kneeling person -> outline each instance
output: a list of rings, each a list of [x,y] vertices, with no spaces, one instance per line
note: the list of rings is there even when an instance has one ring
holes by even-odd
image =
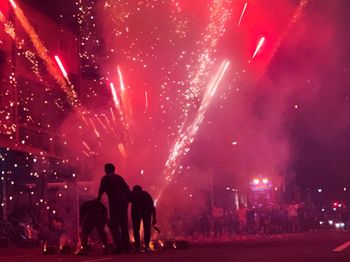
[[[156,210],[154,206],[153,200],[151,196],[148,192],[142,190],[142,186],[137,185],[133,187],[133,190],[130,195],[131,207],[131,212],[133,228],[133,233],[135,241],[135,245],[136,251],[140,251],[140,229],[141,221],[142,219],[144,230],[144,238],[145,250],[148,251],[150,250],[149,246],[151,234],[151,221],[154,226],[156,223]]]
[[[77,254],[82,255],[87,254],[88,250],[87,248],[88,242],[88,237],[92,232],[95,226],[100,238],[103,245],[104,252],[107,253],[107,235],[104,229],[108,221],[108,215],[106,207],[100,201],[96,199],[97,200],[86,201],[82,206],[80,210],[81,235],[81,251]]]

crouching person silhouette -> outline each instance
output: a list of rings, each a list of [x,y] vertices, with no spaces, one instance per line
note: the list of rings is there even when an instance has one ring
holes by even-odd
[[[144,233],[144,238],[145,250],[146,252],[150,251],[149,242],[150,244],[151,230],[151,224],[155,225],[157,221],[156,220],[156,210],[154,206],[153,200],[151,196],[148,192],[142,190],[142,186],[137,185],[133,187],[133,191],[130,193],[131,211],[132,220],[133,228],[133,233],[135,241],[135,252],[141,252],[140,239],[140,231],[141,219],[143,223]]]
[[[102,202],[97,199],[88,201],[81,206],[80,213],[81,235],[80,233],[81,243],[81,250],[76,254],[81,255],[86,255],[88,252],[88,237],[92,232],[95,227],[100,238],[103,245],[103,250],[106,255],[108,252],[108,244],[107,235],[104,229],[108,222],[108,218],[107,209]]]

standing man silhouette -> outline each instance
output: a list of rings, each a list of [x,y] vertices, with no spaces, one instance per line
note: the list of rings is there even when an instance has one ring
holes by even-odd
[[[106,174],[102,177],[98,193],[98,200],[100,200],[103,194],[106,193],[108,197],[109,205],[110,227],[114,243],[116,247],[115,252],[118,253],[129,253],[129,243],[128,220],[128,204],[130,191],[129,187],[123,178],[119,175],[115,174],[115,168],[113,164],[107,163],[104,168]]]
[[[149,245],[151,236],[151,222],[154,226],[157,223],[156,218],[156,211],[153,200],[150,194],[142,189],[142,187],[138,185],[133,187],[133,190],[130,195],[131,207],[131,212],[133,227],[133,233],[135,241],[135,252],[140,252],[140,231],[141,219],[143,223],[144,233],[144,237],[145,251],[147,252],[151,250]]]

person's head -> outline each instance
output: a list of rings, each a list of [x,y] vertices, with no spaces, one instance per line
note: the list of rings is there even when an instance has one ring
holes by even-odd
[[[142,187],[140,185],[136,185],[133,187],[133,191],[142,191]]]
[[[106,163],[104,167],[105,169],[105,173],[107,174],[116,172],[115,171],[115,166],[111,163],[107,163],[107,165]]]

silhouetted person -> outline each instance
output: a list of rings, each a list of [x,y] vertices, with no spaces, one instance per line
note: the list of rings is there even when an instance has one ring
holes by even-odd
[[[87,254],[88,250],[87,248],[88,242],[88,237],[92,232],[95,227],[100,237],[101,241],[103,245],[104,253],[107,253],[108,244],[107,235],[104,229],[108,221],[108,217],[107,208],[97,199],[85,202],[81,207],[80,212],[81,236],[81,251],[77,254],[82,255]]]
[[[135,241],[135,247],[136,251],[140,251],[140,231],[141,219],[143,223],[144,233],[144,238],[145,250],[148,251],[149,249],[149,245],[151,234],[151,221],[154,226],[156,223],[156,211],[153,200],[151,196],[148,192],[142,190],[142,186],[137,185],[133,187],[133,190],[130,195],[131,207],[131,212],[133,227],[133,233]]]
[[[115,252],[118,253],[127,253],[129,250],[128,218],[128,200],[130,191],[129,187],[123,178],[115,173],[115,168],[113,164],[109,163],[105,165],[105,171],[106,175],[102,177],[100,184],[98,195],[98,200],[100,200],[104,192],[108,195],[109,204],[110,226],[111,232],[116,249]]]
[[[64,224],[63,219],[62,219],[58,217],[54,217],[52,221],[52,223],[48,232],[44,238],[44,246],[49,247],[56,247],[60,249],[67,244],[68,241],[67,234],[66,230],[64,228]]]
[[[210,234],[210,229],[211,225],[210,224],[210,220],[208,212],[204,212],[201,216],[199,221],[201,234],[205,237],[208,237]]]
[[[222,232],[222,224],[224,217],[224,213],[223,208],[218,206],[219,205],[215,205],[212,210],[213,222],[213,226],[214,236],[216,237],[221,236]]]

